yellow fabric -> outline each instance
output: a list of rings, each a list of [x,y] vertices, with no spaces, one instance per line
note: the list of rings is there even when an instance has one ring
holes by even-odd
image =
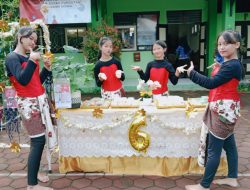
[[[168,157],[163,158],[155,157],[157,158],[143,157],[138,157],[134,156],[130,157],[84,157],[66,157],[60,156],[59,163],[59,169],[60,173],[65,173],[74,171],[83,172],[102,172],[116,174],[127,174],[148,175],[171,176],[178,176],[186,174],[203,174],[204,168],[198,166],[197,162],[197,158],[166,158]],[[227,163],[225,158],[221,158],[220,165],[217,172],[217,175],[227,175]]]

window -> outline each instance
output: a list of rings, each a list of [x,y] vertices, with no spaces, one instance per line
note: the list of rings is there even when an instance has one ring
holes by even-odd
[[[74,48],[80,49],[82,48],[82,44],[84,36],[84,30],[85,32],[86,28],[65,28],[65,39],[66,45],[76,47]]]
[[[135,33],[136,29],[136,26],[132,25],[130,26],[116,26],[117,29],[121,40],[122,42],[122,49],[123,51],[136,50],[136,37]]]
[[[138,37],[137,41],[138,49],[141,50],[150,50],[152,45],[156,40],[156,32],[157,20],[157,16],[152,14],[148,14],[150,15],[139,15],[139,17],[137,19],[137,28],[138,26],[137,33]]]
[[[158,23],[159,13],[160,12],[145,12],[141,13],[114,13],[114,23],[116,28],[118,28],[118,31],[121,37],[121,39],[123,43],[123,51],[134,50],[151,50],[152,46],[156,39],[156,27]]]

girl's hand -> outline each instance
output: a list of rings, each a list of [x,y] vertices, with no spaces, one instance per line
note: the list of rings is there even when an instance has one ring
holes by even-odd
[[[30,48],[30,55],[29,59],[30,59],[34,62],[38,61],[39,59],[40,61],[41,56],[39,52],[35,52],[31,49],[33,48]]]
[[[191,66],[187,69],[187,73],[189,77],[190,75],[190,73],[194,68],[193,62],[191,60],[190,65]]]
[[[120,79],[123,72],[124,71],[118,70],[115,72],[116,77],[119,79]]]
[[[185,72],[186,71],[188,70],[184,69],[187,65],[182,65],[184,66],[177,67],[176,70],[175,74],[178,78],[180,74]]]
[[[106,80],[107,78],[107,77],[105,73],[99,73],[98,76],[100,81]]]
[[[141,70],[140,66],[132,66],[132,70],[139,71]]]

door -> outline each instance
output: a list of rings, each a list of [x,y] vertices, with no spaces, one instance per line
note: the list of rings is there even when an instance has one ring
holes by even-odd
[[[200,42],[199,42],[200,44],[199,53],[200,51],[199,56],[199,67],[198,69],[201,73],[206,74],[207,70],[205,69],[207,65],[206,44],[206,24],[208,23],[204,22],[202,24],[201,22],[200,29]]]
[[[244,21],[240,22],[236,22],[236,29],[239,33],[240,32],[243,42],[241,45],[245,46],[242,48],[246,50],[242,53],[241,57],[243,65],[244,65],[246,74],[249,75],[250,73],[250,22],[248,21]]]

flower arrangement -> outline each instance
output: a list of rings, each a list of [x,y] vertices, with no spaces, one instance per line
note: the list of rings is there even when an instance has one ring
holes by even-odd
[[[19,0],[7,1],[9,0],[1,0],[0,3],[0,16],[1,14],[0,23],[0,77],[1,81],[0,82],[4,85],[9,85],[9,81],[5,73],[4,61],[6,54],[10,51],[12,43],[14,40],[14,36],[11,36],[9,31],[10,29],[9,23],[17,19],[17,15],[19,15],[18,11],[19,9]]]
[[[140,97],[145,98],[151,98],[153,94],[152,95],[152,90],[157,89],[155,88],[160,88],[161,86],[161,84],[157,81],[148,80],[146,84],[145,81],[140,79],[138,80],[139,82],[137,86],[137,90],[141,91],[140,92]]]
[[[87,30],[86,31],[84,35],[85,37],[83,43],[83,52],[87,62],[90,63],[94,63],[98,60],[99,48],[98,43],[101,37],[106,36],[110,37],[112,39],[113,43],[113,55],[117,58],[119,59],[121,53],[121,49],[122,43],[119,37],[117,29],[113,27],[108,25],[106,22],[102,21],[100,25],[95,28],[90,28]]]

